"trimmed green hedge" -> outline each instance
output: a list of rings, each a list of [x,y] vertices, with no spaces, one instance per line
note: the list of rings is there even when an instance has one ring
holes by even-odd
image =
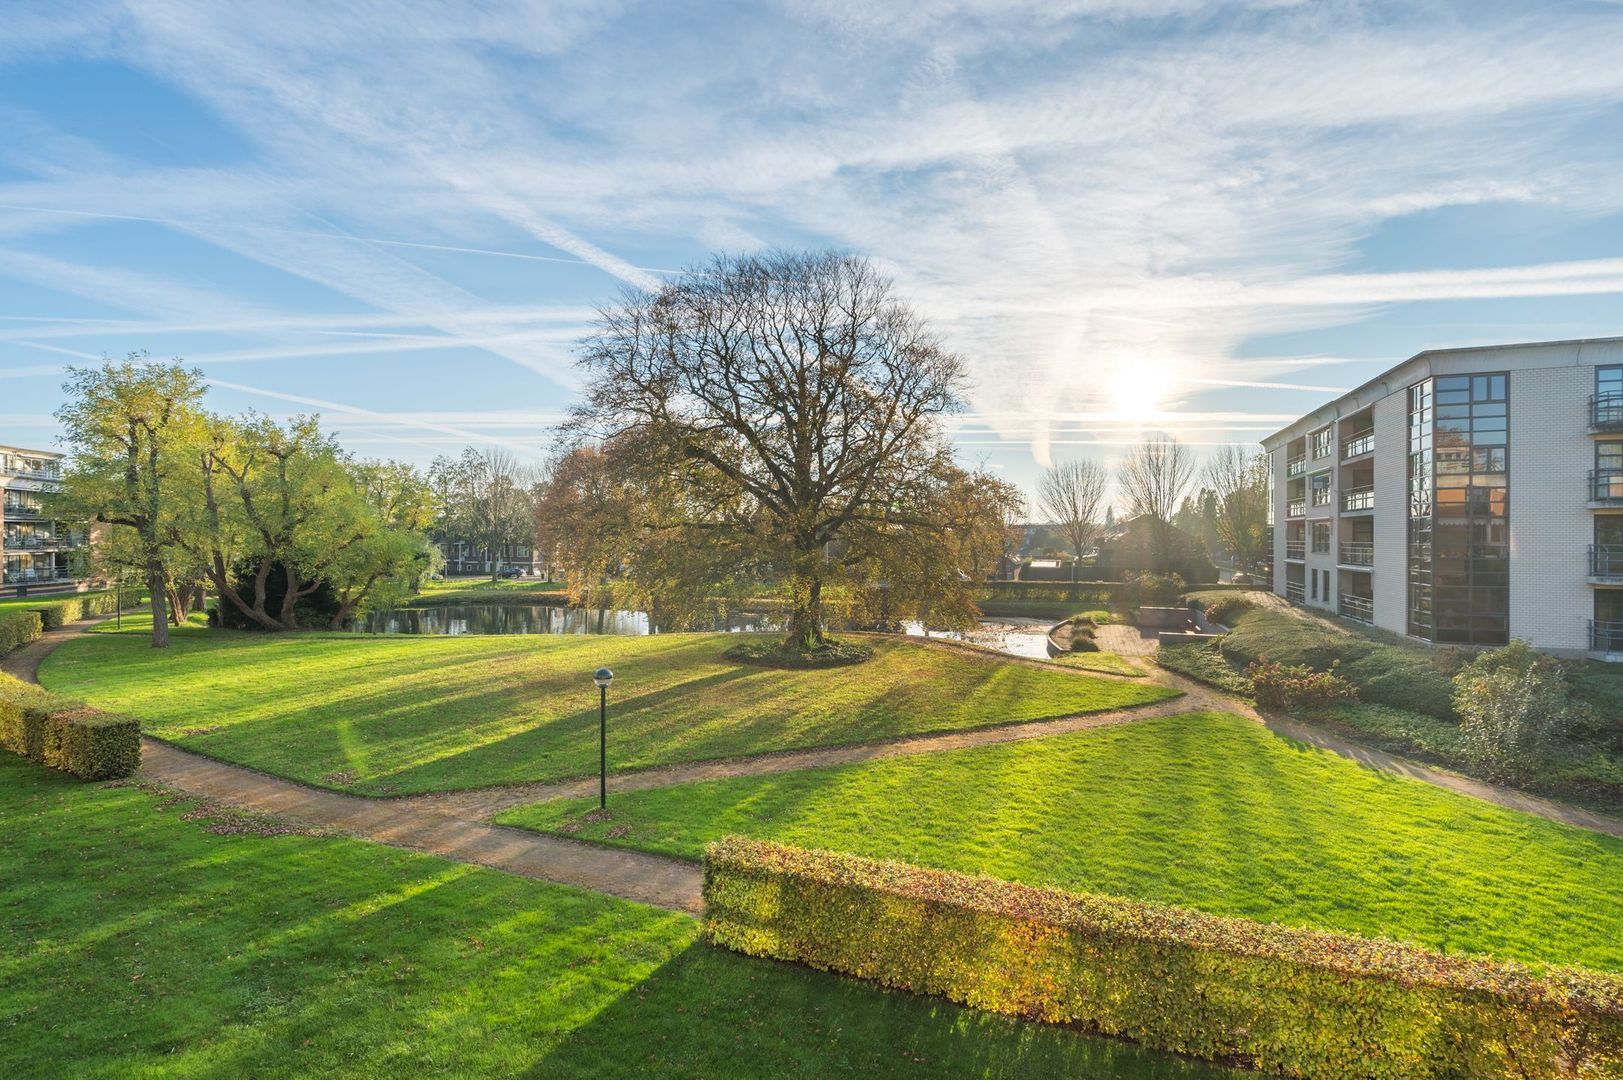
[[[54,630],[66,625],[95,615],[112,614],[118,610],[116,594],[111,592],[93,592],[67,596],[59,599],[43,601],[33,609],[40,613],[45,631]]]
[[[987,1010],[1123,1036],[1162,1049],[1314,1078],[1623,1077],[1623,977],[1561,967],[1539,973],[1519,965],[1431,952],[1406,944],[1261,923],[1106,896],[1067,893],[990,879],[732,837],[708,846],[705,859],[706,936],[711,942],[746,954],[796,961]]]
[[[0,673],[0,748],[87,780],[104,780],[132,775],[140,766],[139,726],[137,720],[103,713]]]
[[[38,639],[42,634],[44,627],[40,612],[33,610],[0,610],[0,657],[14,649]]]

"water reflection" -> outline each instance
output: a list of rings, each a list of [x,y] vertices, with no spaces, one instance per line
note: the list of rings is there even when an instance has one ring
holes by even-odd
[[[361,633],[443,635],[606,634],[625,636],[641,636],[664,631],[650,625],[648,613],[626,610],[573,608],[538,604],[475,604],[432,606],[371,613],[353,623],[350,629]],[[1040,658],[1047,657],[1047,620],[1019,618],[984,619],[978,627],[965,631],[931,631],[916,621],[901,624],[907,635],[960,640],[1016,655]],[[781,624],[761,613],[736,613],[699,629],[736,632],[781,630]]]

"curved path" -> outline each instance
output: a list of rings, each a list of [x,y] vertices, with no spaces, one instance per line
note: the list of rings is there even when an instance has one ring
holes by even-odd
[[[702,872],[697,864],[645,853],[588,844],[488,823],[489,817],[514,806],[557,798],[589,796],[596,788],[596,779],[532,784],[395,798],[364,797],[322,790],[206,757],[143,735],[141,778],[191,794],[261,813],[451,859],[585,888],[693,914],[701,911]],[[1134,708],[972,730],[665,767],[611,775],[611,786],[618,792],[649,789],[697,781],[798,770],[1031,739],[1193,711],[1218,710],[1242,714],[1285,736],[1329,751],[1365,765],[1568,824],[1623,837],[1623,820],[1585,811],[1451,773],[1368,748],[1287,718],[1260,715],[1249,705],[1168,671],[1155,668],[1149,679],[1182,692],[1179,697]],[[51,633],[0,660],[0,670],[32,682],[45,655],[106,618],[97,618]]]

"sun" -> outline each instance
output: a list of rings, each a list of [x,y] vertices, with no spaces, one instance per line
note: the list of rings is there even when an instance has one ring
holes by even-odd
[[[1125,364],[1116,368],[1107,379],[1106,399],[1114,416],[1118,421],[1135,424],[1144,424],[1160,419],[1168,383],[1167,374],[1157,366],[1143,364],[1130,366]]]

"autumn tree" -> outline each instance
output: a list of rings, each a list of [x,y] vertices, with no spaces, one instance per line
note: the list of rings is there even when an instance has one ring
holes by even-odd
[[[1173,519],[1183,498],[1194,482],[1195,464],[1193,456],[1187,447],[1169,435],[1157,434],[1145,439],[1130,450],[1118,471],[1118,486],[1132,515],[1145,517],[1155,540],[1157,562],[1164,566],[1169,564],[1171,558]]]
[[[1260,563],[1269,544],[1268,529],[1268,461],[1266,455],[1250,453],[1244,446],[1231,445],[1220,448],[1208,461],[1205,471],[1205,481],[1215,497],[1215,526],[1220,543],[1233,555],[1237,571],[1249,573]]]
[[[1104,493],[1107,481],[1106,469],[1096,462],[1073,458],[1043,470],[1038,476],[1038,499],[1043,512],[1070,544],[1073,556],[1072,581],[1076,584],[1080,560],[1094,545],[1103,530]]]
[[[864,259],[839,253],[772,253],[722,258],[673,280],[654,294],[629,293],[601,315],[581,354],[588,385],[566,431],[577,445],[635,445],[636,476],[666,494],[670,519],[651,523],[683,544],[729,547],[772,569],[787,596],[789,646],[808,649],[823,642],[825,589],[879,550],[946,534],[953,509],[942,502],[960,471],[954,463],[939,419],[959,404],[964,366],[896,294],[892,284]],[[932,587],[957,587],[944,570]]]
[[[131,353],[123,363],[105,362],[99,367],[71,368],[63,388],[68,400],[56,413],[70,451],[60,502],[66,517],[91,520],[129,534],[116,540],[126,560],[137,566],[150,594],[153,648],[167,647],[170,617],[172,528],[179,506],[171,488],[181,461],[176,450],[192,436],[201,420],[200,402],[206,385],[200,372],[179,363],[154,364],[142,353]]]

